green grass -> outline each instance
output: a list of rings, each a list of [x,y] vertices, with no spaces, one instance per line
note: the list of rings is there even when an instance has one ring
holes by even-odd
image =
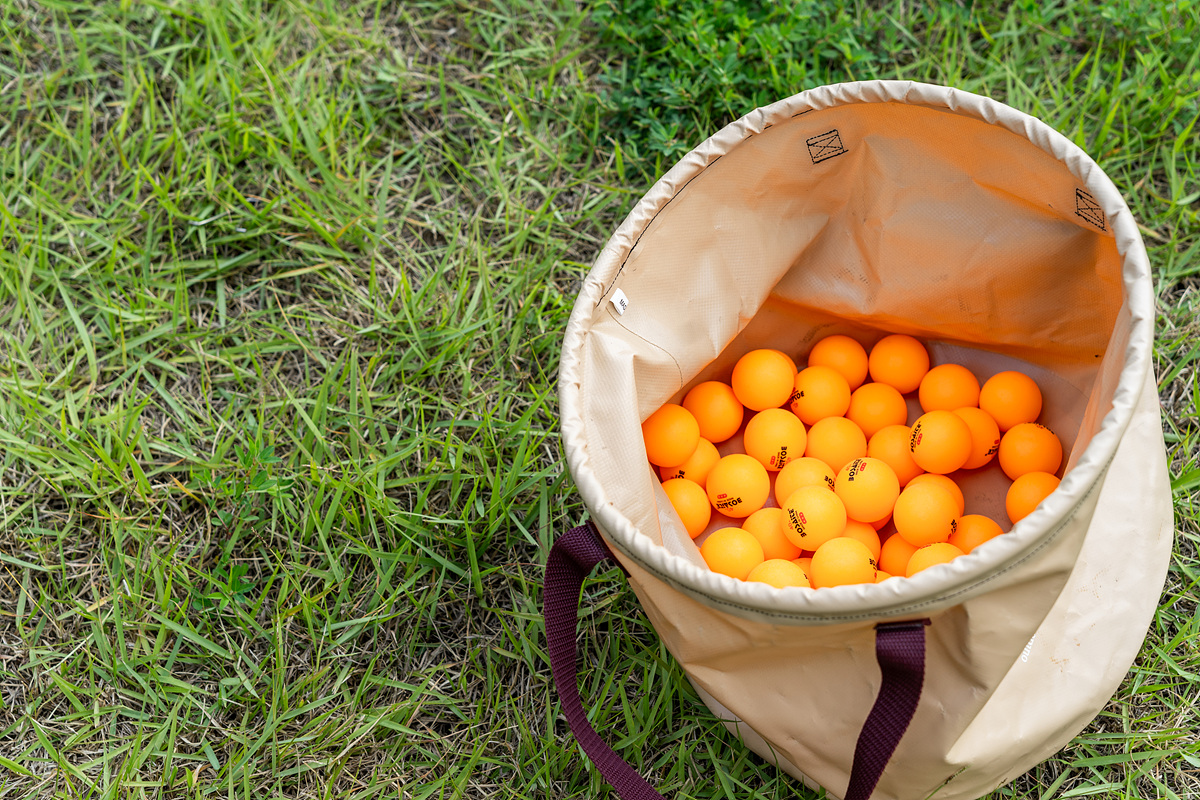
[[[975,11],[914,3],[852,4],[789,27],[782,11],[760,38],[777,54],[808,40],[829,44],[780,72],[750,52],[719,75],[706,57],[680,55],[695,13],[718,52],[750,4],[671,4],[679,13],[622,14],[623,5],[510,2],[14,2],[0,6],[0,797],[597,797],[603,784],[570,741],[551,686],[540,618],[541,567],[554,534],[584,518],[559,446],[555,379],[562,329],[588,264],[648,184],[680,154],[752,106],[828,81],[890,76],[947,83],[995,97],[1047,120],[1098,158],[1142,222],[1160,296],[1157,364],[1178,518],[1176,555],[1155,623],[1125,686],[1071,746],[993,797],[1187,797],[1200,791],[1200,742],[1191,728],[1200,661],[1196,608],[1200,522],[1200,225],[1196,118],[1200,108],[1197,5],[1024,3]],[[661,646],[618,571],[591,580],[582,640],[584,697],[612,699],[593,719],[666,795],[698,798],[812,796],[744,751],[704,708]],[[656,129],[631,98],[666,98]]]

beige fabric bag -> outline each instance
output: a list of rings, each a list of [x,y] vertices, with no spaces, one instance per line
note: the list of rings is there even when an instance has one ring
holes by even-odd
[[[952,88],[878,80],[821,87],[754,111],[698,146],[653,186],[608,242],[583,285],[565,335],[560,376],[562,432],[571,471],[596,527],[625,569],[649,619],[709,707],[758,754],[804,782],[844,795],[857,737],[879,689],[872,630],[879,621],[927,619],[924,687],[917,711],[872,796],[896,800],[977,798],[1058,751],[1096,715],[1126,676],[1156,608],[1171,553],[1173,519],[1151,352],[1154,316],[1149,264],[1134,219],[1112,182],[1081,149],[1042,122],[997,102]],[[929,343],[933,363],[963,362],[981,378],[1014,367],[1033,375],[1045,393],[1043,420],[1064,441],[1065,475],[1060,487],[1014,529],[968,555],[904,580],[813,591],[742,582],[708,571],[647,464],[639,423],[665,402],[677,402],[694,383],[728,374],[739,355],[758,347],[778,347],[801,361],[814,341],[831,333],[848,333],[867,345],[888,333],[907,333]],[[968,508],[1006,523],[1002,485],[967,484]]]

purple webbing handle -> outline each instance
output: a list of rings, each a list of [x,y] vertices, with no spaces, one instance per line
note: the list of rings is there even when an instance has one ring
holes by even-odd
[[[594,527],[586,525],[572,529],[555,541],[547,563],[544,592],[544,617],[553,679],[571,730],[589,758],[623,800],[664,800],[645,780],[641,775],[611,749],[596,733],[588,721],[578,691],[576,657],[577,615],[583,580],[599,562],[613,559]]]
[[[925,627],[927,620],[882,623],[876,626],[876,654],[882,677],[879,693],[857,739],[849,785],[843,800],[868,800],[913,717],[922,691],[925,659]]]
[[[583,581],[598,563],[615,560],[591,524],[573,528],[555,541],[546,566],[543,610],[553,679],[571,730],[591,761],[623,800],[665,800],[599,737],[588,721],[578,690],[576,662],[576,642],[579,599]],[[868,800],[912,718],[920,696],[924,674],[925,621],[883,623],[876,627],[876,652],[882,675],[881,690],[857,740],[850,781],[843,800]]]

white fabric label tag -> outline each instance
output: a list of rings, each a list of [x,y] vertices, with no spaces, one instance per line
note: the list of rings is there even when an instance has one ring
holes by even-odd
[[[617,288],[614,293],[610,301],[620,316],[623,315],[629,306],[629,301],[626,295],[621,289]]]

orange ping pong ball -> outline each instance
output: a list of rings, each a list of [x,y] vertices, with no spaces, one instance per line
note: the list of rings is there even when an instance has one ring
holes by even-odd
[[[979,400],[979,407],[990,414],[996,422],[1001,432],[1006,431],[1018,424],[1025,422],[1034,422],[1040,414],[1042,406],[1042,395],[1036,383],[1025,374],[1015,371],[1006,371],[994,375],[986,381],[981,389]]]
[[[792,543],[803,550],[815,550],[826,542],[841,535],[846,526],[847,518],[844,505],[837,495],[821,486],[804,486],[793,492],[784,505],[784,533]]]
[[[910,543],[898,534],[893,534],[882,543],[878,564],[880,569],[892,575],[899,576],[906,575],[908,561],[918,548]]]
[[[705,488],[710,502],[720,513],[733,518],[744,518],[763,507],[770,492],[770,481],[767,471],[759,461],[749,455],[736,453],[722,457],[709,473]]]
[[[921,380],[918,390],[919,403],[924,411],[941,410],[951,411],[963,407],[974,407],[978,405],[980,390],[979,381],[971,371],[965,367],[957,364],[943,364],[930,369]]]
[[[961,468],[968,469],[976,469],[989,463],[999,450],[1000,432],[996,423],[987,412],[975,407],[953,408],[953,413],[961,418],[968,426],[971,436],[971,454]]]
[[[910,481],[924,472],[913,459],[909,447],[910,428],[902,424],[886,426],[871,436],[868,442],[867,457],[881,460],[893,469],[901,488],[907,485]]]
[[[929,368],[929,356],[924,346],[913,337],[900,334],[885,336],[872,347],[868,361],[869,373],[874,381],[892,386],[903,394],[916,390]]]
[[[893,577],[894,576],[880,569],[876,573],[875,583],[881,583]]]
[[[925,413],[914,422],[910,432],[909,449],[916,464],[928,472],[944,474],[959,470],[971,455],[972,441],[970,429],[966,423],[951,411],[936,410]]]
[[[751,534],[739,528],[728,527],[719,529],[710,534],[700,546],[699,550],[705,562],[712,571],[742,580],[757,566],[765,560],[761,546]]]
[[[919,547],[939,542],[946,542],[957,529],[958,509],[956,501],[945,489],[931,483],[920,483],[914,484],[910,482],[897,499],[893,513],[893,519],[897,532],[911,544]]]
[[[643,435],[649,461],[656,466],[667,467],[677,466],[685,462],[694,452],[700,438],[699,427],[693,415],[681,406],[674,404],[665,404],[642,423]]]
[[[1001,439],[998,458],[1002,469],[1009,478],[1014,480],[1024,474],[1031,472],[1042,472],[1054,474],[1061,464],[1063,452],[1060,440],[1048,428],[1036,423],[1019,423],[1008,430]]]
[[[948,543],[943,542],[927,545],[920,548],[913,554],[908,563],[905,575],[910,577],[923,570],[935,565],[945,563],[965,554],[962,550]]]
[[[685,478],[676,478],[663,482],[662,487],[681,520],[690,537],[694,539],[702,533],[710,522],[712,509],[704,489],[694,482]]]
[[[1020,476],[1010,485],[1005,499],[1006,511],[1012,523],[1016,523],[1034,511],[1040,503],[1056,489],[1060,482],[1058,478],[1051,474],[1043,472],[1031,472]]]
[[[705,487],[707,475],[720,458],[720,454],[715,446],[705,438],[701,437],[692,455],[681,465],[674,467],[660,467],[659,472],[663,481],[679,478],[685,478]]]
[[[841,536],[855,539],[866,545],[871,554],[873,559],[878,560],[881,552],[881,545],[880,538],[876,530],[869,524],[849,519]]]
[[[739,429],[743,420],[744,408],[729,385],[718,381],[707,381],[694,386],[683,398],[682,406],[694,415],[699,426],[701,436],[713,443],[720,443],[732,437]]]
[[[867,546],[854,538],[840,537],[825,543],[817,549],[812,558],[810,579],[814,588],[825,588],[843,585],[865,583],[873,583],[876,576],[876,562]]]
[[[809,588],[811,584],[801,567],[795,564],[791,560],[775,559],[769,559],[752,569],[745,579],[749,582],[764,582],[776,588],[782,588],[793,586]]]
[[[853,422],[843,417],[828,417],[810,426],[805,455],[825,462],[836,474],[851,460],[865,456],[867,447],[866,437],[861,429]]]
[[[776,471],[781,469],[791,460],[801,457],[805,451],[807,436],[804,424],[789,410],[777,408],[769,408],[755,414],[747,423],[743,440],[745,452],[759,461],[767,470]]]
[[[792,562],[801,568],[804,572],[807,578],[811,573],[811,555],[809,556],[792,559]]]
[[[851,398],[851,392],[848,384],[842,374],[830,366],[808,366],[796,375],[790,405],[792,412],[806,424],[811,425],[826,417],[844,415],[849,407]]]
[[[998,524],[987,516],[973,514],[959,517],[958,528],[949,538],[948,543],[957,547],[965,553],[970,553],[982,543],[1002,534],[1002,530]]]
[[[908,417],[908,410],[906,402],[901,394],[896,388],[884,383],[867,383],[853,392],[849,406],[845,416],[857,424],[861,428],[868,439],[880,430],[891,425],[905,425]]]
[[[761,544],[766,559],[794,559],[800,556],[801,550],[788,539],[784,532],[784,513],[782,508],[763,508],[746,518],[741,527],[753,535]]]
[[[734,366],[731,379],[732,390],[743,405],[755,411],[781,407],[788,401],[794,387],[795,372],[786,355],[777,350],[760,349],[751,351],[742,356]]]
[[[868,356],[862,345],[851,337],[839,334],[822,338],[811,350],[807,360],[808,366],[828,366],[841,373],[852,391],[862,385],[868,373]]]
[[[893,470],[882,460],[871,458],[858,458],[849,462],[838,474],[835,484],[835,492],[843,502],[848,517],[859,522],[869,523],[884,517],[891,512],[900,491],[899,481]]]
[[[965,497],[960,487],[950,478],[945,475],[930,473],[925,473],[911,480],[909,485],[927,483],[941,487],[952,496],[955,500],[959,515],[965,514]]]
[[[781,506],[796,489],[808,485],[825,485],[832,491],[835,486],[835,474],[829,466],[819,459],[807,457],[803,457],[788,462],[776,476],[774,491],[776,502]]]

